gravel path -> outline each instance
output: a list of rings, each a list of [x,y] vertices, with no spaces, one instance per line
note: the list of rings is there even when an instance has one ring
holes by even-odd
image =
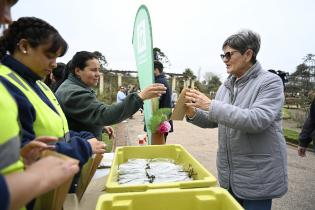
[[[314,210],[315,194],[315,157],[314,153],[307,153],[307,157],[301,158],[297,156],[296,148],[288,146],[288,161],[289,183],[289,189],[287,194],[281,198],[274,200],[272,210]],[[167,139],[167,144],[181,144],[202,164],[213,174],[217,177],[216,166],[216,158],[217,142],[218,138],[217,133],[217,129],[202,129],[183,121],[174,121],[174,133],[170,133]],[[134,115],[134,119],[129,119],[120,127],[124,127],[123,134],[126,145],[137,145],[137,135],[143,133],[143,115],[138,113]]]

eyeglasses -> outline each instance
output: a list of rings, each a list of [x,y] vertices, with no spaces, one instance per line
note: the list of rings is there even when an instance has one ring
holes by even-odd
[[[224,59],[225,58],[228,60],[230,60],[232,56],[235,52],[240,52],[238,51],[231,51],[229,52],[224,53],[226,54],[221,54],[220,56],[223,61]]]

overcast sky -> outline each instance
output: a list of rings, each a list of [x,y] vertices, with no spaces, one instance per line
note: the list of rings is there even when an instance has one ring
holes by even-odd
[[[20,0],[12,9],[13,19],[25,16],[33,16],[44,19],[56,28],[69,44],[69,49],[66,55],[58,60],[67,63],[76,51],[84,50],[93,51],[97,50],[104,54],[109,63],[109,68],[123,70],[135,70],[136,68],[132,45],[132,38],[133,24],[138,7],[143,3],[148,7],[151,19],[153,35],[153,47],[159,47],[169,58],[172,65],[166,72],[182,73],[185,68],[191,68],[198,77],[198,70],[201,69],[201,77],[207,72],[212,72],[225,79],[227,75],[225,66],[218,55],[222,53],[222,44],[228,36],[242,29],[252,29],[261,35],[262,43],[258,58],[265,69],[280,69],[292,73],[298,64],[302,63],[302,58],[309,53],[315,54],[315,0],[309,0],[194,0],[190,1],[182,0]]]

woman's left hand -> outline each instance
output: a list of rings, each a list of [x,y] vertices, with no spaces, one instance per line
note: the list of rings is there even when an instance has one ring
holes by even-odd
[[[191,90],[187,90],[185,96],[186,101],[185,105],[192,108],[199,108],[203,110],[208,111],[211,104],[211,98],[210,100],[207,96],[200,92],[199,91],[190,89]]]

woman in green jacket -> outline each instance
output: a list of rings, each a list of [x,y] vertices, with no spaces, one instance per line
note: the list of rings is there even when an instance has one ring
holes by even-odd
[[[96,98],[95,91],[91,88],[96,86],[100,77],[100,64],[97,56],[93,53],[85,51],[81,51],[76,53],[73,57],[69,69],[71,73],[66,81],[60,85],[56,92],[57,99],[63,107],[63,109],[68,121],[70,129],[77,131],[85,130],[91,132],[100,140],[104,126],[111,125],[122,121],[130,117],[142,107],[144,100],[160,96],[162,94],[166,92],[166,87],[161,84],[154,84],[148,87],[139,93],[133,93],[127,96],[123,102],[118,104],[107,105]]]

